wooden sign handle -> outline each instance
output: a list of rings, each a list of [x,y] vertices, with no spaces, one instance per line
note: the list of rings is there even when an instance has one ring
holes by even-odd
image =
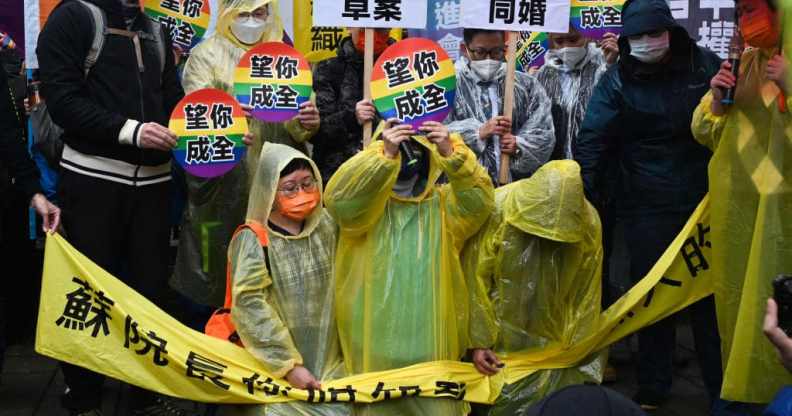
[[[374,55],[374,29],[370,28],[366,28],[364,31],[365,41],[364,56],[364,78],[363,82],[364,100],[371,100],[371,83]],[[372,139],[372,134],[373,126],[371,121],[364,123],[363,130],[363,139],[364,149],[368,147]]]
[[[502,112],[503,116],[511,119],[513,114],[514,92],[516,62],[517,32],[509,31],[507,34],[508,47],[506,57],[506,76],[504,88],[504,102]],[[499,177],[499,184],[504,185],[509,184],[510,162],[510,155],[501,153]]]

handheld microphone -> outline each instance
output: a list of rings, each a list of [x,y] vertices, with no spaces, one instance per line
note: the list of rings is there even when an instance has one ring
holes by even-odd
[[[743,40],[739,30],[735,29],[735,33],[731,40],[729,50],[728,61],[731,65],[731,72],[737,81],[739,78],[739,74],[741,58],[744,48]],[[724,96],[721,102],[724,105],[733,105],[735,102],[735,95],[737,87],[736,85],[733,87],[728,89],[724,92]]]
[[[417,158],[416,158],[414,153],[410,145],[409,145],[406,140],[399,143],[399,145],[401,156],[406,162],[406,166],[411,166],[419,162]]]

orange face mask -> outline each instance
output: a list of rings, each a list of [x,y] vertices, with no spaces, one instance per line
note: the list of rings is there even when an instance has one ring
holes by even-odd
[[[301,189],[294,197],[290,198],[286,197],[279,193],[277,196],[278,210],[280,213],[286,217],[296,221],[302,221],[310,215],[317,206],[320,199],[320,195],[318,189],[315,189],[311,192],[306,192]]]
[[[757,9],[749,15],[741,16],[739,22],[741,32],[746,42],[750,45],[759,48],[772,48],[779,45],[780,33],[774,14],[764,0],[756,2]]]
[[[389,46],[388,43],[390,37],[389,33],[374,32],[374,55],[377,56],[381,54]],[[359,52],[363,53],[365,49],[365,38],[364,31],[361,31],[359,35],[355,46]]]

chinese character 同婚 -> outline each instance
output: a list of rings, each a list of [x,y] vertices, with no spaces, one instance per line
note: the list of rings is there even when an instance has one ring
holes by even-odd
[[[374,0],[375,4],[374,9],[374,20],[397,21],[402,21],[402,0]]]
[[[496,20],[502,20],[505,24],[510,24],[514,23],[515,17],[515,0],[490,0],[490,9],[489,22],[494,24]]]
[[[272,65],[274,61],[273,57],[266,55],[254,55],[250,57],[251,67],[251,71],[250,76],[254,78],[273,78]]]
[[[363,18],[370,18],[371,16],[369,12],[369,0],[344,0],[344,12],[342,13],[342,17],[351,18],[357,21]]]
[[[393,60],[386,61],[383,65],[383,69],[385,72],[388,79],[388,87],[392,88],[406,84],[415,81],[415,79],[409,69],[409,58],[404,57],[400,57]]]

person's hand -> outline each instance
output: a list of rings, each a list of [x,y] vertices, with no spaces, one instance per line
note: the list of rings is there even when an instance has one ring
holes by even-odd
[[[314,130],[318,128],[320,124],[320,114],[317,108],[313,102],[307,101],[300,105],[300,109],[297,118],[304,129],[309,130]]]
[[[779,354],[781,362],[788,371],[792,372],[792,340],[778,325],[777,304],[771,297],[767,302],[767,306],[763,329],[765,335],[775,347]]]
[[[374,120],[376,113],[376,108],[371,100],[362,100],[357,103],[355,109],[355,116],[357,120],[359,125],[363,125]]]
[[[511,119],[503,116],[496,116],[485,123],[479,130],[479,138],[482,140],[486,140],[495,135],[504,135],[511,132]]]
[[[399,144],[405,140],[409,140],[411,136],[416,134],[415,130],[413,130],[412,126],[405,124],[401,124],[400,119],[392,118],[387,120],[385,128],[382,133],[382,137],[384,144],[384,152],[385,156],[391,159],[395,159],[399,152]]]
[[[515,136],[510,133],[508,133],[500,137],[501,152],[504,154],[512,155],[516,153],[517,147],[517,140]]]
[[[254,142],[254,137],[252,133],[248,132],[243,136],[243,142],[245,146],[252,146]]]
[[[737,80],[733,73],[731,72],[732,66],[729,61],[724,61],[721,65],[721,69],[712,80],[710,84],[713,98],[712,102],[711,111],[714,115],[719,116],[725,114],[725,108],[721,102],[724,97],[724,91],[736,86]]]
[[[600,48],[601,48],[605,58],[608,65],[612,65],[617,61],[619,54],[618,35],[609,32],[609,33],[604,34],[603,38],[600,42]]]
[[[36,193],[31,200],[30,206],[36,211],[39,216],[41,216],[43,221],[42,228],[44,232],[55,232],[60,225],[60,216],[61,212],[60,208],[50,202],[43,194]]]
[[[450,139],[450,134],[447,126],[435,121],[427,121],[422,124],[419,129],[421,132],[425,133],[428,140],[436,145],[441,156],[448,157],[453,154],[454,149]]]
[[[787,94],[786,82],[787,82],[789,64],[786,58],[781,55],[776,55],[769,60],[767,67],[767,78],[775,82],[785,95]]]
[[[311,372],[302,366],[296,366],[287,373],[285,379],[294,388],[305,390],[310,389],[321,390],[321,385],[311,373]]]
[[[473,363],[476,369],[483,375],[490,376],[497,374],[504,365],[490,349],[473,349]]]
[[[245,104],[241,104],[240,102],[240,106],[246,118],[252,118],[253,116],[252,114],[253,108],[251,105]]]
[[[153,122],[142,124],[139,130],[138,139],[139,147],[146,149],[151,149],[165,151],[170,151],[177,146],[177,136],[167,128]]]

